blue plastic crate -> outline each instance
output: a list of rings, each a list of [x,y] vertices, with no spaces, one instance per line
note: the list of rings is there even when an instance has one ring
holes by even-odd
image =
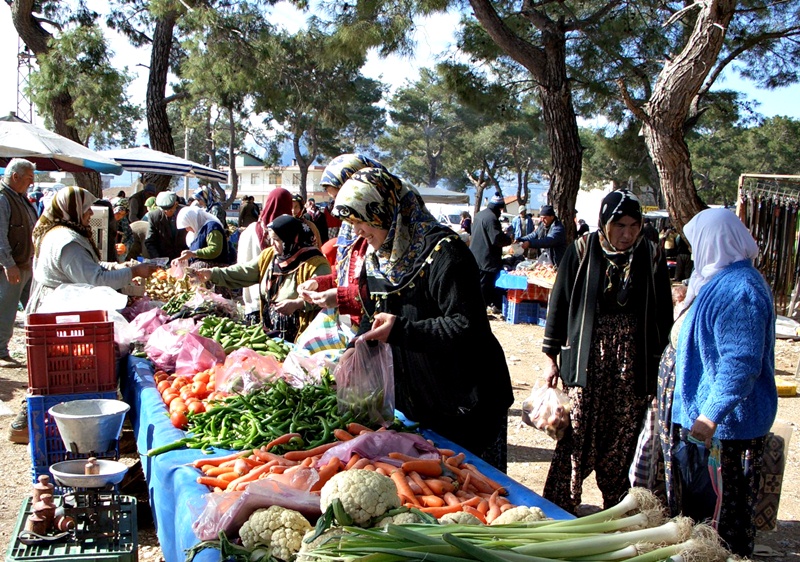
[[[546,325],[546,318],[539,317],[536,322],[538,326],[545,327]]]
[[[529,302],[525,301],[516,303],[509,301],[505,318],[508,323],[517,324],[523,323],[536,324],[538,319],[539,311],[539,304],[535,302]]]
[[[29,439],[29,448],[32,461],[32,475],[34,483],[40,474],[49,474],[49,466],[55,463],[67,460],[89,458],[89,454],[80,454],[67,451],[66,447],[61,437],[54,419],[48,412],[51,407],[63,402],[86,399],[117,399],[117,391],[80,394],[40,395],[27,396]],[[93,454],[96,458],[111,459],[119,459],[119,450],[118,442],[113,450]]]
[[[540,304],[538,317],[541,319],[546,319],[547,315],[547,307]]]

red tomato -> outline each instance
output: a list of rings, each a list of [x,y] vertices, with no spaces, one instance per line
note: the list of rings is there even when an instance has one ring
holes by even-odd
[[[186,412],[187,408],[186,403],[179,397],[174,398],[169,405],[169,410],[172,414],[172,412],[177,411]]]
[[[205,405],[200,401],[195,401],[187,404],[188,411],[194,414],[199,414],[205,412]]]
[[[162,398],[168,407],[174,399],[179,397],[178,393],[173,390],[174,389],[169,388],[162,393]]]
[[[154,372],[154,379],[156,383],[158,383],[168,378],[168,374],[162,370],[161,370]]]
[[[157,384],[157,388],[159,392],[160,393],[164,394],[163,393],[165,390],[170,388],[170,384],[167,380],[162,380]]]
[[[212,375],[207,371],[202,371],[193,376],[193,381],[196,382],[200,382],[207,383]]]
[[[192,397],[196,397],[195,393],[193,391],[192,387],[187,385],[181,388],[179,393],[181,398],[185,401],[190,398]]]
[[[196,381],[192,383],[191,388],[192,393],[198,396],[203,395],[207,393],[207,387],[205,382],[201,381]]]
[[[188,421],[185,412],[178,412],[176,411],[171,413],[170,418],[171,422],[174,427],[181,429],[185,429],[188,424]]]

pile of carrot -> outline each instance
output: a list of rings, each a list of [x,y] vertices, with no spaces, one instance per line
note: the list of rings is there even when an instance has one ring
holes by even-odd
[[[346,464],[335,457],[322,467],[313,468],[327,450],[364,432],[374,431],[356,423],[351,423],[345,429],[338,429],[333,433],[338,440],[308,450],[290,451],[280,455],[272,453],[270,449],[292,438],[295,434],[285,434],[262,447],[211,459],[198,459],[192,464],[204,474],[196,480],[216,492],[244,490],[250,483],[273,474],[288,474],[306,468],[318,470],[319,478],[310,490],[317,493],[333,475],[342,470],[372,470],[391,478],[394,482],[403,505],[417,508],[438,518],[448,513],[463,511],[470,513],[486,524],[491,522],[503,512],[515,506],[506,499],[507,491],[496,482],[484,475],[473,465],[466,462],[464,453],[456,454],[453,450],[439,448],[440,459],[421,459],[397,453],[389,453],[389,457],[397,461],[400,465],[364,458],[354,453]]]

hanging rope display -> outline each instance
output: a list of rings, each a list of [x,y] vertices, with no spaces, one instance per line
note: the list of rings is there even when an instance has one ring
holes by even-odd
[[[798,222],[800,207],[800,176],[741,175],[739,183],[739,187],[737,211],[740,218],[750,231],[759,246],[759,254],[755,265],[762,273],[772,289],[777,313],[791,317],[795,315],[798,298],[798,280],[800,280],[800,246]]]

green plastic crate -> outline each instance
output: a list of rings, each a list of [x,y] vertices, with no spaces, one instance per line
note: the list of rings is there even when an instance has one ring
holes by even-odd
[[[136,499],[130,496],[117,496],[115,501],[103,500],[94,508],[98,523],[88,526],[83,517],[78,518],[76,532],[77,539],[51,544],[31,546],[24,544],[18,540],[19,533],[24,530],[26,518],[32,513],[30,497],[26,498],[21,507],[19,516],[11,536],[6,556],[6,562],[50,561],[61,562],[137,562],[138,558]],[[90,537],[84,536],[93,531],[113,531],[113,536],[103,537]],[[61,505],[62,497],[56,497],[56,505]],[[87,505],[79,500],[78,506]]]

